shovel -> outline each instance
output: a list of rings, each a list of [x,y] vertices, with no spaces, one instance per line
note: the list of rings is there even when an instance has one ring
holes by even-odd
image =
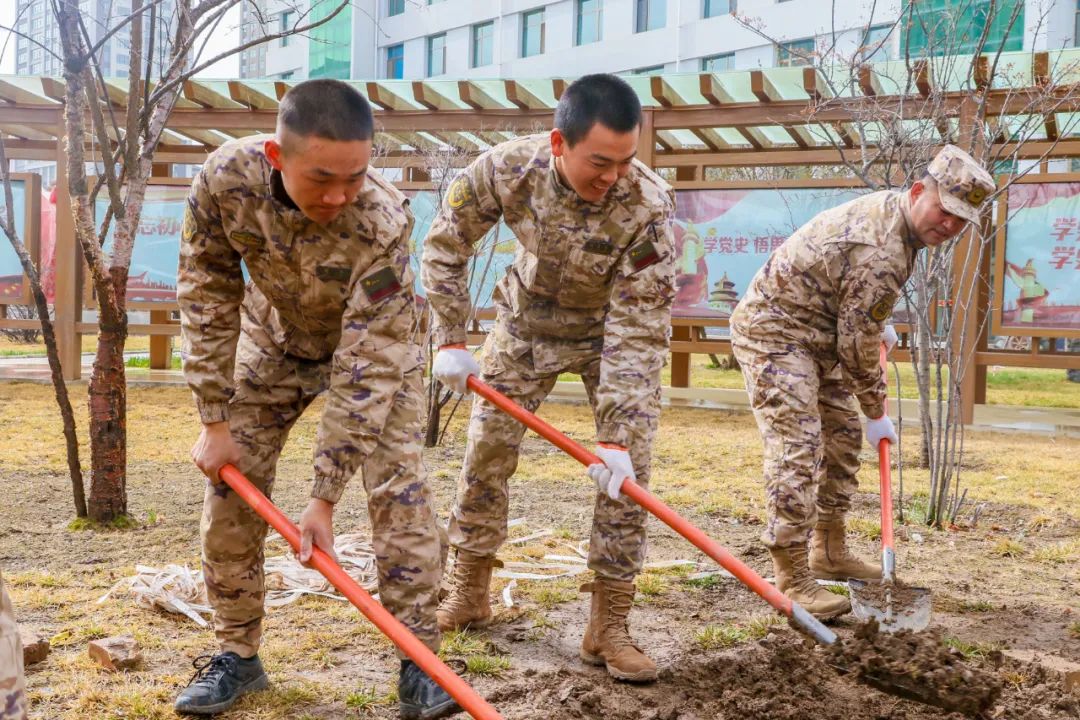
[[[310,563],[404,653],[449,694],[457,701],[461,708],[477,720],[503,720],[502,715],[426,646],[403,624],[370,595],[321,548],[313,546]],[[299,552],[301,537],[299,528],[289,519],[233,465],[227,464],[220,469],[220,478],[224,482],[293,547],[294,551]]]
[[[898,583],[895,576],[895,557],[893,527],[893,510],[891,493],[890,442],[887,438],[881,440],[878,447],[881,503],[882,577],[881,583],[854,579],[848,580],[853,614],[861,620],[876,620],[881,630],[892,633],[905,628],[917,632],[927,627],[930,621],[931,609],[930,589],[911,587]],[[880,354],[882,370],[887,384],[887,348],[882,344]],[[886,398],[885,411],[888,410]]]

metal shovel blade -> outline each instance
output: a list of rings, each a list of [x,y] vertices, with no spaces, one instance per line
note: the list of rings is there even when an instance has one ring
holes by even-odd
[[[887,632],[894,632],[905,629],[916,631],[924,629],[929,625],[931,614],[931,594],[929,589],[876,581],[872,582],[862,580],[852,579],[848,582],[853,615],[864,622],[871,619],[877,620],[880,630]]]

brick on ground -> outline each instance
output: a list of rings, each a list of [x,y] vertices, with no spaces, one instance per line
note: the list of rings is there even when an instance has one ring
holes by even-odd
[[[23,651],[23,662],[24,666],[30,666],[44,661],[49,654],[50,650],[50,645],[48,640],[37,635],[26,631],[21,631],[21,640]]]
[[[92,641],[88,644],[88,650],[90,657],[103,667],[112,671],[117,671],[133,669],[139,666],[142,661],[142,656],[136,641],[132,636],[115,636]]]
[[[1041,666],[1049,672],[1060,677],[1066,691],[1071,691],[1080,688],[1080,663],[1072,662],[1061,657],[1043,652],[1031,650],[1008,649],[1003,653],[1007,656],[1022,663],[1035,663]]]

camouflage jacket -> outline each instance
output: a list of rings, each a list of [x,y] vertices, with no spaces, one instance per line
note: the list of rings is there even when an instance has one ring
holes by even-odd
[[[597,418],[599,441],[626,444],[636,433],[634,419],[659,387],[659,371],[666,360],[674,284],[674,254],[671,227],[675,194],[664,181],[636,159],[628,174],[614,184],[600,204],[587,203],[561,181],[554,166],[548,134],[537,134],[502,143],[480,156],[453,181],[423,245],[422,280],[434,313],[434,335],[437,345],[464,342],[470,305],[467,267],[477,242],[502,218],[518,240],[514,261],[496,287],[493,299],[499,316],[494,344],[513,360],[532,350],[534,369],[541,374],[557,372],[584,354],[601,355]]]
[[[885,386],[879,364],[880,333],[912,272],[919,243],[909,228],[908,216],[909,200],[906,192],[884,191],[863,196],[821,213],[799,228],[767,261],[757,273],[731,319],[732,335],[767,344],[799,343],[805,346],[826,370],[839,363],[843,375],[868,418],[880,417],[884,410]]]
[[[244,322],[259,325],[261,334],[291,357],[331,363],[330,386],[314,449],[314,496],[336,502],[349,479],[370,453],[406,372],[421,361],[408,247],[413,218],[404,195],[377,174],[369,174],[356,201],[325,228],[309,220],[289,201],[277,172],[272,170],[262,151],[265,135],[229,142],[210,156],[192,185],[182,234],[178,276],[178,298],[181,310],[184,372],[204,424],[229,419],[228,402],[234,391],[233,373],[243,305]],[[251,277],[245,288],[241,260]]]

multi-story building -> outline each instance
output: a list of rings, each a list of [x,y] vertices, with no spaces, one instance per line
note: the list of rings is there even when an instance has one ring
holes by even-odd
[[[831,51],[843,56],[879,61],[946,48],[952,53],[973,52],[985,26],[987,0],[916,0],[911,8],[921,19],[911,23],[904,0],[623,0],[354,0],[344,11],[306,37],[289,38],[288,47],[268,47],[266,72],[268,76],[414,79],[573,76],[596,71],[636,73],[717,71],[803,64],[811,53]],[[988,31],[988,47],[1003,45],[1006,50],[1043,50],[1075,46],[1080,24],[1077,3],[1072,0],[997,0],[998,12]],[[313,19],[339,5],[338,0],[309,0]],[[739,22],[734,13],[756,25],[760,32]],[[1019,5],[1016,22],[1009,22],[1014,4]],[[287,55],[293,60],[279,63],[275,58]],[[280,12],[295,12],[295,0],[287,8]]]

